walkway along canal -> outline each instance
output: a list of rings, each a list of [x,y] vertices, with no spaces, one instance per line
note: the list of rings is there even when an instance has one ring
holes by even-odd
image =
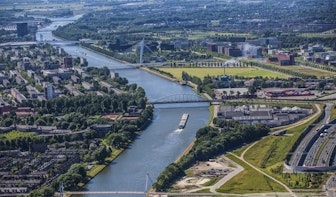
[[[198,129],[206,125],[209,118],[208,103],[190,103],[188,104],[180,104],[156,105],[152,124],[131,144],[129,148],[125,151],[100,173],[89,182],[86,187],[90,191],[145,191],[146,175],[148,172],[153,182],[148,183],[151,185],[156,179],[159,174],[166,166],[174,161],[193,140]],[[75,45],[69,45],[65,42],[57,45],[61,47],[68,53],[74,57],[82,57],[86,58],[90,66],[100,67],[105,66],[118,73],[122,77],[126,77],[130,83],[135,83],[145,89],[147,97],[150,101],[166,96],[179,93],[191,94],[195,94],[190,87],[180,85],[144,71],[140,69],[124,69],[127,68],[132,68],[132,66],[124,64]],[[64,25],[70,21],[57,20],[53,24],[37,33],[36,39],[42,38],[49,40],[58,39],[51,35],[52,27],[57,26]],[[177,130],[180,119],[183,114],[189,114],[188,123],[182,131]],[[91,194],[85,196],[101,196]],[[124,197],[128,195],[121,195]]]

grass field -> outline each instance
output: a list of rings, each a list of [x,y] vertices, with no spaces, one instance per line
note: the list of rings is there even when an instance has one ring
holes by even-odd
[[[274,165],[280,162],[283,163],[285,159],[287,154],[290,150],[299,137],[301,133],[308,125],[312,123],[315,119],[303,125],[294,128],[287,131],[288,134],[293,134],[290,136],[268,136],[259,141],[256,145],[247,151],[245,155],[245,159],[255,166],[260,167],[265,158],[267,160],[265,164],[266,168],[270,166]]]
[[[36,135],[36,133],[32,132],[25,132],[15,131],[11,131],[11,132],[3,134],[0,134],[0,139],[3,138],[10,140],[13,139],[24,137],[31,137]]]
[[[123,149],[113,149],[112,154],[111,153],[110,157],[105,158],[105,162],[107,163],[103,164],[95,164],[87,173],[88,177],[93,178],[95,176],[101,171],[108,165],[108,163],[112,162],[119,154],[123,152]]]
[[[336,119],[336,108],[335,104],[332,108],[330,120],[332,120]]]
[[[270,149],[272,145],[276,147],[272,152],[271,155],[266,164],[266,167],[274,165],[278,163],[279,162],[284,162],[284,160],[287,154],[298,138],[303,130],[315,121],[318,117],[316,117],[306,123],[290,129],[288,129],[286,133],[291,134],[293,135],[289,136],[267,136],[259,141],[257,144],[247,151],[245,155],[245,159],[255,166],[260,167],[261,162],[262,162]],[[277,142],[274,141],[278,138]],[[272,143],[277,143],[275,144]]]
[[[225,184],[218,189],[216,191],[224,193],[235,193],[242,194],[251,193],[274,192],[286,192],[285,188],[262,174],[255,170],[245,163],[233,156],[229,154],[226,156],[235,162],[244,167],[245,170],[237,175],[231,179]]]
[[[251,144],[247,144],[233,151],[233,153],[239,156],[243,155],[242,154],[252,143]]]
[[[305,37],[312,38],[310,37],[321,38],[332,38],[336,37],[336,34],[330,32],[327,32],[323,33],[303,33],[298,35],[301,37]]]
[[[195,40],[204,38],[208,38],[210,36],[220,36],[218,37],[224,36],[233,37],[231,36],[244,37],[251,37],[251,35],[247,33],[235,33],[221,32],[209,31],[211,32],[205,31],[191,31],[193,32],[188,32],[188,37],[186,37],[190,40]],[[166,30],[165,35],[161,35],[157,37],[161,40],[167,40],[172,38],[170,37],[174,37],[174,38],[178,37],[185,38],[186,33],[183,31],[177,31],[173,30],[171,31],[167,31]]]
[[[210,125],[211,124],[213,119],[211,118],[214,117],[214,106],[210,105],[212,106],[209,107],[210,117],[208,121],[207,125]]]
[[[204,186],[211,186],[216,184],[221,178],[222,177],[214,177],[216,178],[212,178],[207,182],[202,185]]]
[[[87,176],[91,178],[93,178],[95,176],[107,166],[103,164],[101,165],[95,164],[97,165],[95,165],[87,172]]]
[[[282,66],[281,68],[289,70],[291,70],[305,74],[310,75],[314,75],[319,78],[324,77],[332,77],[336,74],[331,72],[319,69],[315,69],[310,67],[304,66]]]
[[[313,176],[309,174],[283,174],[283,164],[287,154],[290,150],[299,137],[301,133],[306,127],[314,122],[318,117],[316,117],[308,122],[288,130],[287,133],[292,135],[290,136],[268,136],[260,140],[260,141],[247,151],[244,158],[253,165],[259,168],[264,168],[265,172],[276,178],[286,184],[290,187],[295,188],[300,188],[305,189],[309,187],[308,181],[306,180],[311,180],[313,186],[309,186],[311,187],[318,188],[325,178],[324,174],[317,174]]]
[[[205,189],[204,189],[196,191],[195,193],[211,193],[209,188]]]
[[[223,68],[159,68],[159,70],[163,70],[162,71],[171,73],[174,77],[180,80],[182,80],[182,73],[183,71],[188,73],[189,75],[198,77],[202,79],[206,76],[212,76],[214,77],[221,76],[225,73]],[[248,78],[252,78],[258,76],[273,78],[283,78],[287,79],[288,77],[289,76],[283,74],[257,68],[253,68],[249,67],[247,68],[226,68],[225,71],[226,75],[237,76],[245,77]]]

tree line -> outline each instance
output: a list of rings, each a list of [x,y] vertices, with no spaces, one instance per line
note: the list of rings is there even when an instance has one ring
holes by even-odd
[[[121,94],[119,95],[115,94],[107,95],[99,96],[101,95],[90,94],[72,97],[60,97],[40,103],[42,108],[38,109],[38,113],[43,114],[56,114],[54,115],[68,114],[74,112],[82,114],[86,116],[92,115],[114,113],[123,113],[127,112],[129,106],[133,105],[143,109],[146,107],[146,98],[139,96],[140,92],[136,92],[135,94]]]

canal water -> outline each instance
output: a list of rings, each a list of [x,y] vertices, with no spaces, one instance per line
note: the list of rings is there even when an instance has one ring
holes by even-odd
[[[193,104],[175,104],[159,105],[155,106],[155,111],[152,124],[145,130],[138,137],[124,152],[107,167],[87,184],[88,191],[146,191],[146,174],[148,173],[150,178],[149,187],[153,184],[160,173],[166,166],[174,161],[193,140],[198,129],[205,126],[209,118],[208,104],[195,103]],[[68,53],[77,58],[77,56],[86,58],[90,66],[100,67],[105,66],[118,73],[122,77],[126,77],[130,83],[134,83],[145,89],[147,98],[151,101],[167,96],[175,94],[195,94],[190,87],[180,85],[144,71],[140,69],[136,69],[129,65],[124,64],[75,45],[69,45],[65,42],[63,43],[58,43],[57,46],[61,47]],[[58,20],[46,28],[40,30],[36,36],[38,41],[41,37],[45,40],[59,40],[51,35],[51,31],[58,26],[69,23],[69,20]],[[185,113],[189,113],[189,118],[185,128],[182,131],[177,129],[181,116]],[[100,196],[98,195],[90,194],[84,196]]]

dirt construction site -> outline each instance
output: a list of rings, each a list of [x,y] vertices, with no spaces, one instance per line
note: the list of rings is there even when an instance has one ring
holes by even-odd
[[[209,160],[210,161],[203,162],[199,162],[189,169],[187,171],[187,175],[184,177],[174,185],[174,190],[180,192],[191,192],[199,190],[208,188],[207,183],[213,178],[217,178],[219,179],[225,176],[234,170],[234,166],[229,163],[225,158],[221,157],[218,158]]]

